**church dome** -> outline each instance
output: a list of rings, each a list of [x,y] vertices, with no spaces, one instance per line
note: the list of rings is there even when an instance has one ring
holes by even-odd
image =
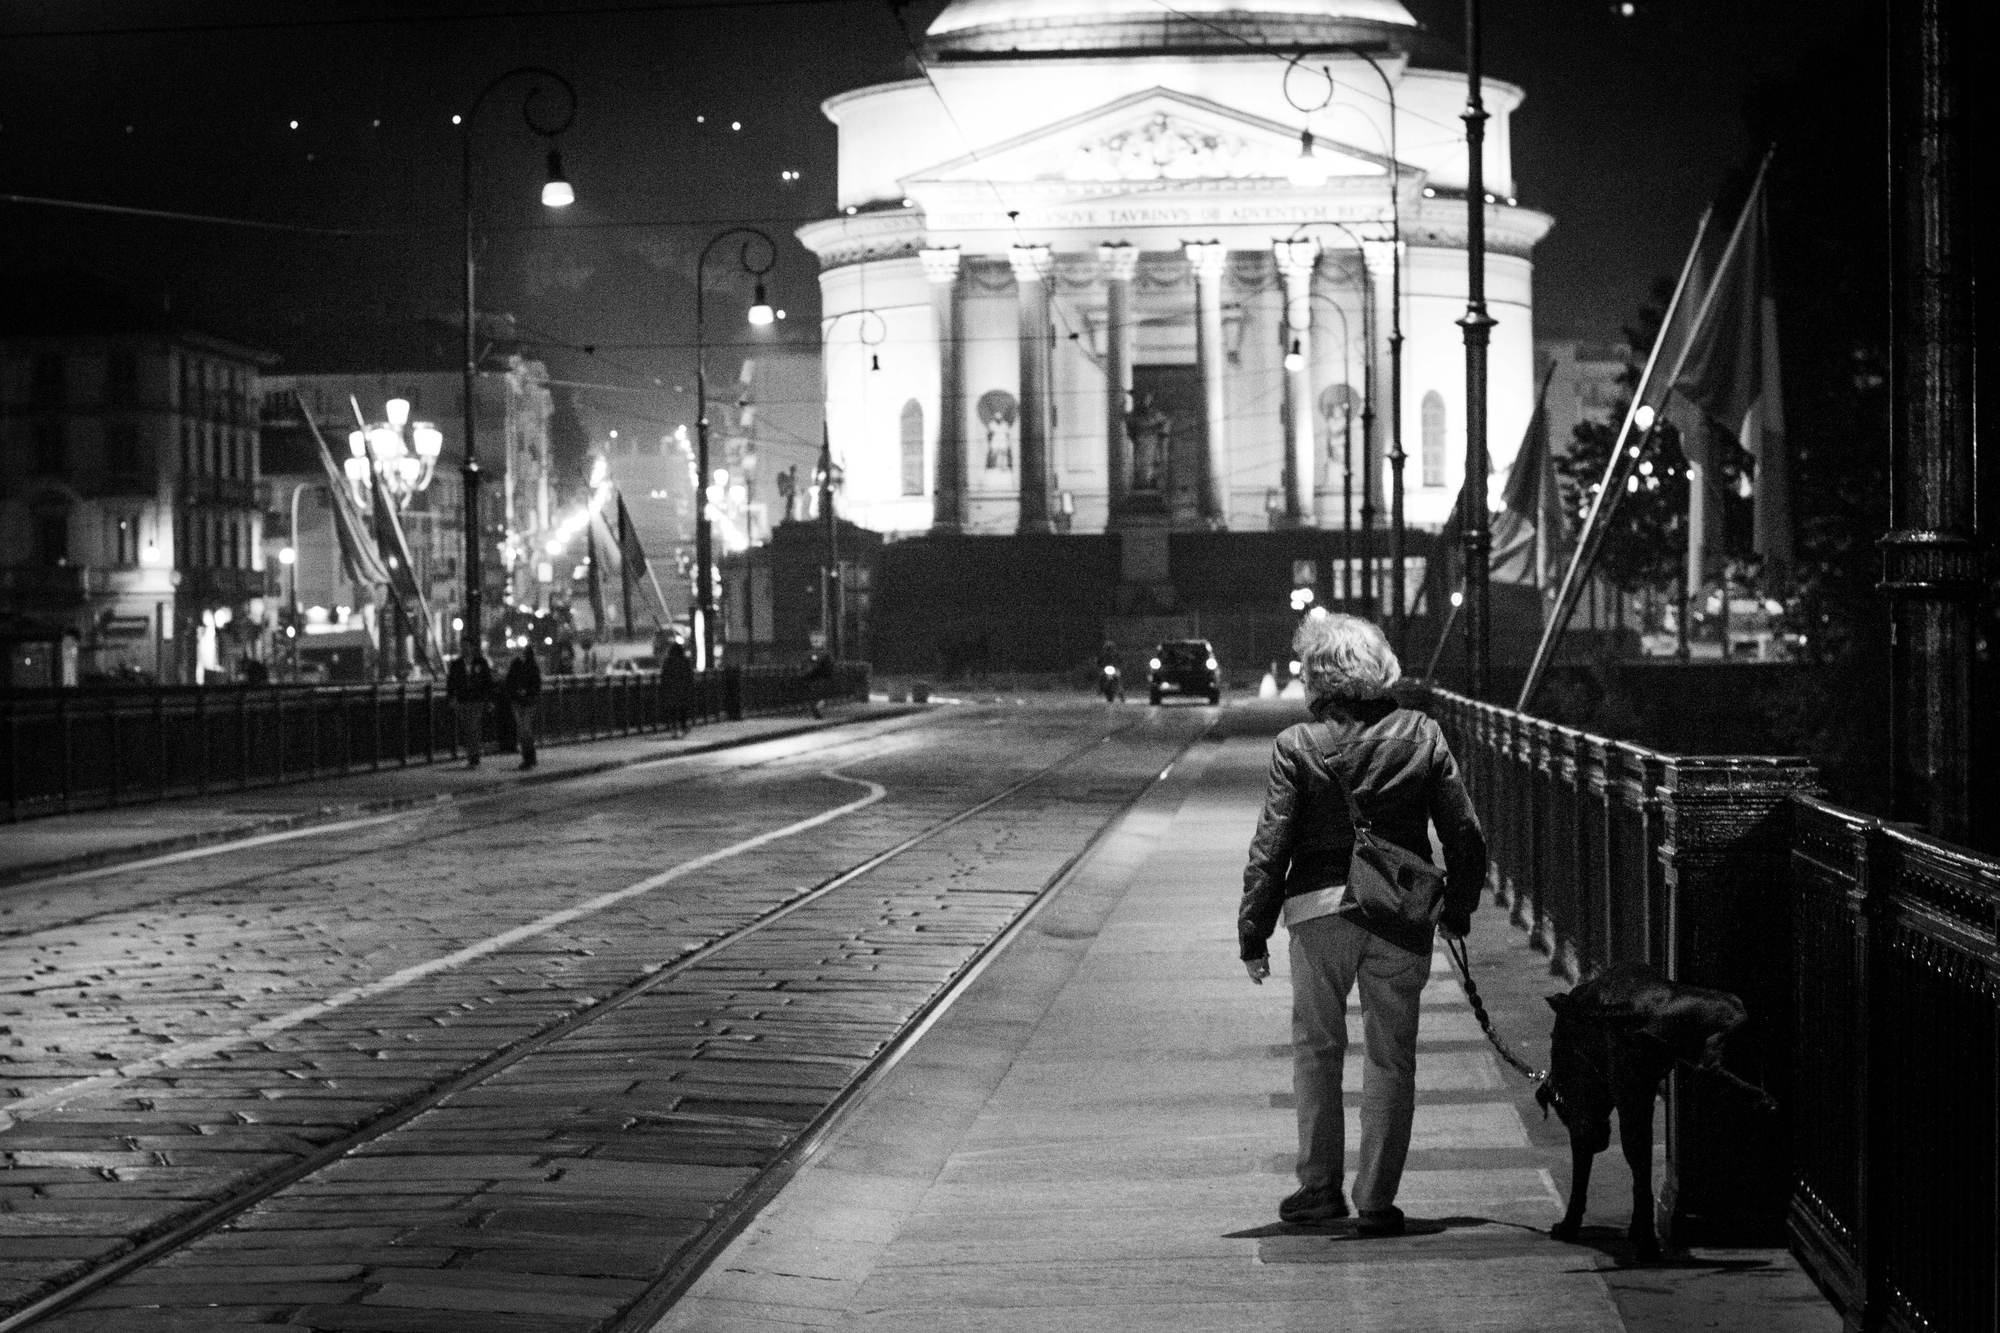
[[[1157,0],[953,0],[930,26],[926,35],[932,55],[949,58],[1162,51],[1240,53],[1252,45],[1268,50],[1350,45],[1381,49],[1408,49],[1420,35],[1418,24],[1399,0],[1172,0],[1171,8]]]

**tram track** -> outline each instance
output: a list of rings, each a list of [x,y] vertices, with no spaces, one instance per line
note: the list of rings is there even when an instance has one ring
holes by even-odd
[[[486,1087],[498,1077],[665,991],[705,966],[729,963],[730,952],[834,897],[838,892],[1001,805],[1120,738],[1140,724],[1136,720],[1073,747],[1046,765],[827,876],[794,896],[526,1036],[515,1040],[333,1140],[141,1240],[134,1248],[88,1271],[1,1320],[0,1333],[33,1327],[227,1229],[233,1221],[310,1177],[375,1145],[469,1091]],[[763,1203],[823,1136],[855,1094],[898,1058],[929,1020],[1031,916],[1125,809],[1153,785],[1164,772],[1136,788],[1006,925],[984,941],[944,984],[899,1023],[895,1033],[834,1096],[778,1157],[736,1194],[695,1244],[628,1306],[628,1310],[662,1307]],[[882,798],[880,785],[828,769],[824,776],[873,788],[869,796],[746,841],[729,855],[799,834]],[[689,873],[724,858],[712,854],[664,873]]]
[[[639,759],[610,770],[590,770],[526,788],[509,788],[441,799],[303,829],[254,836],[146,859],[0,885],[0,914],[8,905],[80,882],[132,875],[296,841],[398,823],[412,823],[443,812],[470,812],[511,802],[516,806],[562,787],[572,790],[593,779],[620,779],[669,765],[690,767],[651,790],[656,791],[722,773],[744,774],[803,759],[812,754],[861,746],[923,719],[919,713],[855,724],[868,729],[868,735],[832,735],[823,748],[734,763],[736,752],[799,740],[799,733],[756,740],[744,745]],[[125,897],[92,911],[41,920],[25,926],[0,925],[0,942],[17,941],[45,932],[79,926],[116,913],[164,906],[184,897],[252,888],[280,876],[333,871],[369,858],[389,856],[446,839],[470,837],[521,821],[523,812],[518,809],[453,827],[312,859],[265,867],[236,877],[192,883],[148,897]],[[534,805],[531,816],[545,818],[604,799],[601,792],[563,791],[565,798]],[[805,737],[829,736],[833,728],[804,733]]]

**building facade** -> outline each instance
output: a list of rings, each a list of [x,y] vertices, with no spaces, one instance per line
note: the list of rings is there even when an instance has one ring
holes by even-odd
[[[257,375],[270,358],[226,341],[187,331],[11,335],[0,341],[0,607],[10,648],[8,683],[27,685],[118,679],[187,684],[239,673],[243,659],[269,655],[262,629],[265,613]]]
[[[1389,502],[1391,302],[1399,287],[1404,345],[1400,419],[1409,523],[1434,529],[1446,520],[1463,472],[1466,218],[1462,74],[1420,66],[1418,26],[1397,0],[1192,0],[1165,8],[1138,0],[954,0],[928,29],[928,78],[871,86],[830,99],[823,110],[839,128],[839,215],[797,233],[821,260],[826,416],[846,484],[841,513],[881,532],[1018,532],[1362,526],[1364,509],[1385,527]],[[1552,219],[1515,204],[1508,121],[1523,92],[1489,81],[1485,171],[1491,349],[1490,440],[1500,484],[1533,408],[1532,250]]]

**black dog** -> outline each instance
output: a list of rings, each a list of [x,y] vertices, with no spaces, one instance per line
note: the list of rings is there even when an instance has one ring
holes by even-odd
[[[1547,997],[1556,1014],[1549,1077],[1535,1094],[1545,1113],[1553,1107],[1570,1133],[1574,1172],[1566,1215],[1550,1231],[1556,1240],[1576,1241],[1583,1220],[1593,1158],[1609,1145],[1611,1112],[1618,1113],[1621,1145],[1633,1178],[1633,1212],[1628,1234],[1636,1255],[1645,1260],[1659,1257],[1652,1188],[1652,1130],[1655,1099],[1672,1067],[1680,1061],[1752,1090],[1770,1110],[1769,1097],[1721,1068],[1722,1043],[1749,1017],[1740,998],[1727,992],[1672,983],[1640,964],[1618,964],[1588,979],[1568,994]]]

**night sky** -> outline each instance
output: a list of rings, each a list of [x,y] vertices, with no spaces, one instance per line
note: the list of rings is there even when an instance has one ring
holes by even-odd
[[[700,245],[729,223],[754,222],[780,239],[770,297],[790,315],[772,336],[810,342],[816,337],[815,263],[789,233],[833,211],[835,132],[817,108],[829,94],[911,73],[910,52],[886,0],[645,4],[627,0],[504,0],[331,4],[181,0],[177,3],[10,4],[0,8],[7,74],[0,86],[0,193],[224,216],[304,229],[252,229],[0,203],[9,283],[53,276],[131,292],[213,332],[277,352],[292,369],[383,360],[424,322],[458,318],[458,133],[449,120],[492,74],[522,63],[549,64],[574,81],[581,105],[561,150],[579,202],[557,215],[537,204],[544,149],[520,122],[526,80],[494,95],[476,123],[483,310],[506,310],[558,378],[591,384],[577,399],[589,429],[663,430],[691,418],[692,277]],[[1658,274],[1674,270],[1700,211],[1727,174],[1755,156],[1741,111],[1757,85],[1792,74],[1868,7],[1859,0],[1639,0],[1629,16],[1603,0],[1488,0],[1488,72],[1528,89],[1514,128],[1519,199],[1558,218],[1537,256],[1538,333],[1612,338]],[[712,283],[711,345],[749,339],[739,316],[749,292]],[[1447,51],[1457,48],[1463,19],[1453,0],[1406,0]],[[920,36],[941,0],[908,7],[909,31]]]

